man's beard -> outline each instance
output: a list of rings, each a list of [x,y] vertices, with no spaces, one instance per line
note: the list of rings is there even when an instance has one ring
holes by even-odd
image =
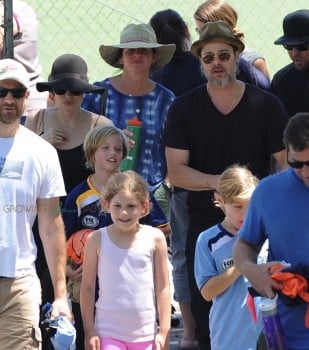
[[[234,78],[228,74],[223,78],[217,79],[218,78],[209,77],[208,80],[209,83],[214,85],[219,88],[223,88],[224,87],[230,82],[234,80]]]
[[[0,108],[0,122],[7,125],[15,123],[20,117],[18,108],[17,107],[13,107],[15,108],[15,112],[9,113],[2,113],[2,111]]]
[[[223,88],[224,87],[229,83],[236,80],[236,77],[238,69],[238,66],[237,63],[233,71],[229,73],[227,71],[223,78],[215,78],[210,75],[208,77],[202,68],[203,75],[204,74],[208,81],[210,83],[214,85],[219,88]]]

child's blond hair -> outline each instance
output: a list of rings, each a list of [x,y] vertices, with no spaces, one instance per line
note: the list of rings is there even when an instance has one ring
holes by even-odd
[[[123,132],[119,129],[114,126],[97,126],[89,131],[86,135],[84,140],[83,147],[85,155],[86,161],[86,166],[93,171],[95,171],[94,166],[94,154],[99,147],[112,135],[118,135],[122,142],[122,153],[123,151],[122,159],[126,158],[128,151],[128,144],[127,139]]]
[[[251,171],[247,167],[236,164],[234,164],[227,168],[221,175],[219,179],[218,184],[216,191],[216,194],[219,195],[224,203],[232,203],[239,200],[244,200],[250,198],[258,182],[257,177],[253,175]]]

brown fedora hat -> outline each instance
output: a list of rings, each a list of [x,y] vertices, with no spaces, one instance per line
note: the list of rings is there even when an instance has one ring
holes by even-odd
[[[216,41],[224,42],[236,48],[241,53],[244,49],[244,43],[233,34],[232,28],[228,24],[223,21],[216,21],[214,22],[210,22],[206,23],[202,30],[200,34],[200,38],[192,44],[191,49],[192,54],[199,58],[200,56],[201,49],[205,43]]]

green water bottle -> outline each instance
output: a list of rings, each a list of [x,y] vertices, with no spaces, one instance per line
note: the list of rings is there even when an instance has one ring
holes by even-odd
[[[134,117],[128,121],[126,129],[132,132],[133,134],[132,139],[134,140],[135,144],[129,151],[127,156],[122,162],[120,167],[121,171],[130,170],[136,170],[137,163],[139,151],[140,142],[141,136],[142,124],[138,119],[136,116]]]

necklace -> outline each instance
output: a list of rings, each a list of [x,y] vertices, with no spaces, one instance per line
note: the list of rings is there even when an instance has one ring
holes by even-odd
[[[210,93],[208,84],[206,85],[208,94],[210,98],[215,106],[222,114],[227,115],[234,109],[237,103],[238,102],[242,87],[242,83],[238,82],[236,82],[235,90],[234,91],[234,95],[230,104],[228,108],[226,108],[226,103],[222,102],[222,97],[220,91],[217,96],[213,93]]]
[[[241,87],[241,85],[237,83],[235,84],[237,84],[235,89],[235,93],[230,106],[227,111],[226,114],[229,114],[234,108],[239,95],[239,91]]]

